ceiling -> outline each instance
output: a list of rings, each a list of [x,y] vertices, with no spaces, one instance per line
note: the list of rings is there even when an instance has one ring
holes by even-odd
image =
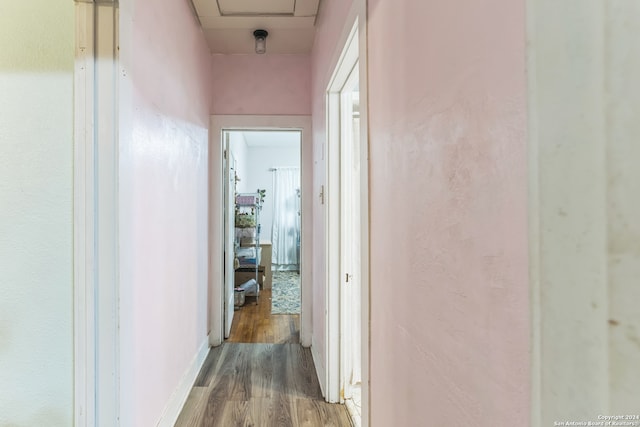
[[[267,40],[267,54],[294,54],[309,53],[312,47],[315,33],[315,20],[320,0],[191,0],[204,32],[207,42],[212,53],[236,54],[243,53],[255,53],[253,31],[257,29],[266,29],[269,33]]]

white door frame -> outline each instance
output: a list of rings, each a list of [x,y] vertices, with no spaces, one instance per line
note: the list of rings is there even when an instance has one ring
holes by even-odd
[[[358,34],[356,21],[346,41],[345,46],[329,84],[327,91],[327,113],[326,176],[327,183],[326,194],[327,202],[326,225],[326,299],[327,303],[326,334],[326,350],[325,359],[327,363],[326,376],[326,400],[333,403],[342,402],[341,383],[341,315],[341,287],[342,283],[341,270],[341,224],[341,169],[340,152],[342,131],[341,120],[341,92],[358,61]]]
[[[236,186],[229,184],[233,178],[235,183],[235,176],[232,178],[230,173],[235,172],[234,158],[231,149],[229,138],[230,134],[225,131],[222,136],[223,138],[223,153],[227,153],[223,157],[224,171],[223,169],[224,190],[224,233],[225,239],[223,251],[228,252],[233,246],[234,236],[233,223],[235,216],[235,203],[234,196],[228,194]],[[228,257],[225,253],[224,260],[224,303],[223,307],[225,320],[224,329],[224,337],[229,338],[234,312],[234,258]]]
[[[209,138],[209,284],[211,308],[210,313],[210,345],[215,346],[221,345],[224,340],[224,274],[223,261],[224,247],[223,210],[225,205],[223,198],[223,146],[222,141],[223,131],[262,130],[295,130],[301,132],[301,265],[301,298],[300,339],[302,345],[308,348],[311,344],[312,324],[312,291],[311,287],[312,243],[312,172],[313,160],[311,122],[311,116],[231,115],[212,115]]]
[[[79,426],[118,426],[120,409],[119,334],[118,192],[119,106],[118,40],[119,36],[119,11],[117,2],[107,1],[97,3],[86,1],[76,1],[74,89],[74,316],[74,425]]]
[[[369,287],[370,283],[369,213],[368,129],[367,30],[366,20],[367,12],[367,1],[355,1],[350,14],[352,26],[347,28],[348,32],[341,39],[344,47],[336,63],[335,69],[327,89],[327,143],[325,148],[327,187],[326,238],[326,299],[327,303],[326,330],[326,344],[325,399],[330,402],[341,402],[341,385],[340,360],[341,356],[340,341],[341,332],[340,323],[341,292],[340,261],[340,198],[339,186],[340,180],[340,92],[356,64],[359,63],[360,107],[360,160],[361,260],[360,276],[361,280],[361,305],[362,401],[361,426],[368,426],[370,418],[369,398],[370,394],[370,318],[369,314],[370,306]]]
[[[353,118],[347,120],[345,112],[353,114],[353,100],[350,92],[357,83],[359,69],[357,61],[339,93],[340,101],[340,145],[339,150],[340,172],[340,277],[340,340],[340,403],[353,397],[351,383],[348,377],[354,372],[353,353],[355,336],[352,309],[354,303],[360,304],[361,295],[354,292],[354,283],[360,282],[360,271],[356,271],[355,256],[359,257],[359,253],[354,253],[353,243],[350,238],[360,239],[360,229],[357,234],[344,231],[353,223],[355,206],[360,207],[358,202],[360,195],[353,192],[355,183],[360,173],[356,174],[352,171],[354,159],[353,146],[341,142],[353,140]],[[346,277],[351,275],[351,279]]]

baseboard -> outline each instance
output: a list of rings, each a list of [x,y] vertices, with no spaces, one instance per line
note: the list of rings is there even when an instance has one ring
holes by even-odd
[[[158,427],[174,427],[175,424],[186,401],[209,351],[209,336],[203,341],[198,351],[194,357],[189,367],[183,376],[179,384],[171,396],[166,406],[160,419],[156,425]]]
[[[318,379],[319,384],[321,389],[322,397],[326,398],[325,388],[326,374],[324,366],[322,359],[317,352],[317,347],[312,344],[310,348]]]

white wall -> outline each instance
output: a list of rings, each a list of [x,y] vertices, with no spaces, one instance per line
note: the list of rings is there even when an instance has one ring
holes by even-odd
[[[300,143],[296,146],[288,147],[280,147],[276,146],[268,147],[249,147],[247,152],[246,181],[243,175],[242,179],[246,182],[246,191],[251,192],[255,192],[257,188],[266,189],[266,195],[265,202],[260,217],[260,221],[262,225],[261,240],[271,240],[271,236],[274,206],[273,172],[268,169],[278,167],[300,167]]]
[[[533,290],[533,426],[550,425],[559,420],[596,420],[598,415],[637,413],[640,398],[640,322],[640,197],[640,143],[640,125],[636,117],[640,107],[640,46],[637,42],[640,25],[640,5],[634,1],[579,0],[560,3],[552,0],[529,1],[529,72],[531,251],[531,279]]]
[[[610,404],[609,409],[610,413],[640,413],[640,303],[640,122],[637,115],[640,110],[640,44],[638,38],[640,31],[640,3],[627,0],[620,2],[601,2],[607,9],[606,28],[610,35],[606,40],[605,48],[609,59],[606,69],[606,81],[604,90],[608,104],[605,113],[608,125],[606,129],[607,147],[607,234],[608,298],[609,312],[608,325]]]
[[[230,143],[231,149],[236,161],[236,173],[240,180],[236,185],[236,192],[241,193],[250,192],[249,188],[247,184],[247,164],[248,148],[242,132],[235,131],[237,132],[230,132]]]
[[[32,0],[21,2],[2,2],[0,9],[0,426],[43,426],[65,427],[72,425],[73,404],[72,245],[72,165],[74,29],[74,4],[67,0]]]

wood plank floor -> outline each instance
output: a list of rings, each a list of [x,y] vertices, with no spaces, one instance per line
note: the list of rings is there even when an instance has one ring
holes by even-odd
[[[281,314],[275,315],[271,315],[271,289],[261,290],[259,302],[256,306],[254,297],[247,298],[247,303],[234,313],[234,318],[228,342],[247,343],[299,343],[300,332],[300,315],[285,315]]]
[[[352,425],[345,406],[326,403],[322,398],[310,350],[302,347],[298,344],[250,344],[225,342],[221,347],[212,348],[207,358],[176,424],[176,427],[215,427],[239,426],[282,427],[315,426],[346,427]]]

